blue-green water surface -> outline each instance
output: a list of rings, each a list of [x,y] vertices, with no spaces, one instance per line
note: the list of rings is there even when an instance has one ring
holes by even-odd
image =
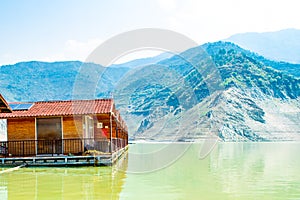
[[[199,159],[199,152],[201,145],[146,143],[134,144],[130,145],[129,152],[114,167],[91,167],[69,168],[24,168],[11,172],[0,174],[0,200],[37,199],[56,199],[67,200],[84,199],[88,200],[93,199],[223,199],[273,199],[300,199],[300,143],[295,142],[291,143],[219,143],[205,159]],[[172,145],[169,158],[163,153],[159,156],[163,149],[167,149]],[[164,163],[162,159],[167,161],[175,150],[179,150],[178,156]],[[133,171],[137,169],[141,171]]]

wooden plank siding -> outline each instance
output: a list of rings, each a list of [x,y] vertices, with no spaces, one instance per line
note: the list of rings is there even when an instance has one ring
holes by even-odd
[[[7,119],[7,135],[8,141],[19,140],[34,140],[36,139],[35,134],[35,118],[19,118],[17,119]]]
[[[108,114],[100,114],[95,116],[94,117],[94,133],[95,139],[100,139],[105,138],[104,133],[105,131],[107,134],[107,139],[110,139],[110,115]],[[102,123],[103,127],[102,128],[98,128],[97,125],[97,123]]]
[[[78,139],[83,138],[83,116],[64,116],[62,122],[63,120],[63,126],[62,124],[63,130],[63,139]],[[83,152],[84,150],[83,142],[79,141],[71,141],[73,140],[66,142],[63,145],[63,152],[65,153],[69,153],[76,154],[79,152]]]
[[[33,118],[23,118],[19,119],[8,119],[7,122],[7,135],[8,141],[12,141],[19,140],[19,141],[26,140],[35,140],[35,119]],[[19,155],[23,153],[24,152],[20,152],[23,143],[21,142],[8,146],[8,151],[13,155]],[[30,143],[27,147],[28,150],[29,148],[29,154],[34,155],[36,152],[36,144],[34,143]]]
[[[83,116],[73,116],[75,117],[69,116],[71,117],[63,117],[63,137],[64,139],[68,139],[83,138]]]
[[[110,121],[110,114],[103,114],[101,115],[97,115],[94,119],[94,126],[95,138],[103,138],[103,131],[106,130],[108,134],[107,138],[110,139],[111,129],[112,127],[112,138],[118,138],[127,139],[127,132],[128,132],[125,126],[113,115],[112,116],[112,126],[111,128]],[[97,128],[97,123],[100,122],[103,124],[103,128]]]
[[[112,119],[112,134],[113,138],[117,138],[126,139],[127,141],[128,137],[127,139],[128,134],[127,127],[122,124],[122,120],[121,122],[120,118],[113,116]]]

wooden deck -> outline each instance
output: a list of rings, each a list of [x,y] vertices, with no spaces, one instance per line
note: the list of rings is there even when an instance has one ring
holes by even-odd
[[[12,167],[24,165],[28,167],[60,167],[83,166],[110,166],[116,163],[116,161],[122,157],[128,149],[128,145],[111,154],[96,155],[92,156],[91,155],[87,156],[46,156],[24,157],[12,157],[0,158],[0,167],[6,166],[8,167]]]

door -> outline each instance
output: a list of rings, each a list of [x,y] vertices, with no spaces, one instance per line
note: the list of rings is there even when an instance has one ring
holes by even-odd
[[[39,118],[36,120],[37,134],[37,138],[38,142],[37,149],[37,154],[62,154],[62,131],[61,118]]]
[[[89,150],[94,149],[94,122],[93,118],[89,116],[85,116],[84,121],[83,129],[84,133],[84,146],[85,150]]]

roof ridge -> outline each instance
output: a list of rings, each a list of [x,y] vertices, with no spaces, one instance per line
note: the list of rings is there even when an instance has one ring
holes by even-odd
[[[113,99],[111,98],[101,98],[97,99],[78,99],[62,100],[57,100],[41,101],[36,101],[20,102],[8,102],[8,104],[18,104],[33,103],[53,103],[68,102],[80,102],[95,101],[113,101]]]

